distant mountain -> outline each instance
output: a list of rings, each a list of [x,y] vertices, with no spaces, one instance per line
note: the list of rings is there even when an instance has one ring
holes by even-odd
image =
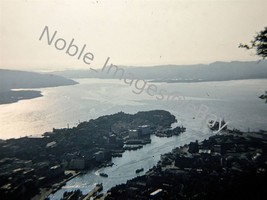
[[[39,91],[28,90],[18,91],[12,91],[12,89],[20,89],[33,88],[54,87],[58,86],[73,85],[78,83],[74,81],[73,80],[58,76],[57,75],[41,74],[33,72],[18,71],[12,70],[8,70],[0,69],[0,104],[3,104],[16,102],[23,99],[29,99],[38,97],[42,96],[41,92]]]
[[[248,62],[232,61],[234,62],[217,62],[210,64],[206,65],[202,64],[194,65],[166,65],[146,67],[131,67],[119,66],[120,71],[114,76],[115,68],[111,69],[109,73],[107,73],[107,70],[101,71],[101,69],[96,72],[92,70],[73,70],[53,72],[53,74],[62,76],[70,78],[119,78],[123,72],[124,73],[123,78],[128,77],[128,78],[135,77],[135,79],[146,79],[155,81],[178,82],[205,81],[219,81],[228,80],[251,79],[256,79],[267,78],[267,61],[264,60],[259,62],[252,61]]]
[[[34,88],[51,87],[69,85],[73,85],[78,83],[70,79],[59,76],[52,74],[41,74],[33,72],[20,71],[14,70],[10,70],[0,69],[0,91],[6,91],[12,89],[17,89]]]

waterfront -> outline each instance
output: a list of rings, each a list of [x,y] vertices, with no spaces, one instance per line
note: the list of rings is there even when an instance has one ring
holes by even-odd
[[[146,145],[141,149],[134,151],[128,151],[124,152],[122,158],[113,158],[112,161],[115,164],[111,167],[107,167],[90,171],[86,174],[78,176],[71,180],[57,192],[49,197],[52,200],[56,200],[60,199],[65,191],[71,191],[76,189],[80,189],[84,194],[88,193],[97,183],[103,183],[103,191],[105,192],[112,187],[118,184],[124,183],[128,180],[133,178],[137,176],[136,171],[136,169],[144,168],[144,172],[141,172],[137,175],[142,175],[149,169],[156,165],[160,159],[160,155],[169,152],[174,148],[199,139],[207,138],[214,134],[210,131],[208,129],[204,135],[199,134],[191,132],[193,130],[188,130],[187,132],[183,133],[179,136],[175,136],[167,138],[160,138],[153,135],[151,136],[152,142]],[[102,172],[108,174],[108,178],[98,176]]]
[[[109,174],[108,178],[98,176],[95,170],[71,180],[60,190],[50,197],[57,200],[66,191],[80,189],[85,193],[91,190],[96,183],[103,182],[104,191],[117,184],[123,183],[136,176],[135,169],[144,168],[144,171],[137,175],[141,175],[159,161],[160,155],[170,151],[175,147],[197,140],[203,140],[213,134],[206,126],[203,122],[201,118],[195,118],[193,114],[186,111],[183,105],[178,102],[169,102],[156,100],[144,93],[137,95],[132,92],[132,88],[125,85],[121,82],[117,80],[83,79],[78,79],[79,85],[54,88],[50,88],[40,89],[44,97],[29,100],[21,101],[17,103],[0,106],[0,122],[2,129],[0,133],[1,138],[19,137],[26,135],[39,135],[46,131],[50,131],[54,128],[59,128],[76,126],[80,121],[84,121],[104,115],[111,114],[121,111],[132,113],[145,110],[161,109],[168,110],[178,118],[178,125],[182,125],[186,127],[187,131],[179,136],[175,136],[170,138],[160,138],[152,136],[152,143],[147,145],[136,151],[126,151],[121,158],[113,158],[114,166],[97,171]],[[244,131],[250,130],[267,129],[267,105],[258,97],[265,89],[267,80],[242,80],[238,81],[211,82],[197,83],[157,83],[160,88],[165,88],[169,93],[177,92],[197,106],[203,104],[207,106],[211,112],[231,122],[229,127],[239,128]]]

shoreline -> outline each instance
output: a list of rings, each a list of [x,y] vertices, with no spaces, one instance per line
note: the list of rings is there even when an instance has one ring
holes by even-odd
[[[216,79],[212,80],[177,80],[173,79],[161,80],[155,80],[157,79],[150,80],[147,82],[156,83],[171,83],[169,84],[176,83],[197,83],[214,82],[219,82],[236,81],[253,80],[267,80],[267,78],[244,78],[242,79],[230,79],[220,80]]]
[[[58,185],[58,187],[54,189],[46,187],[40,188],[40,193],[35,196],[30,199],[33,200],[46,200],[48,196],[56,192],[62,188],[67,182],[76,177],[80,175],[82,173],[80,172],[72,171],[68,171],[66,172],[72,173],[74,174],[70,177],[63,180],[59,182],[54,183],[53,185]]]
[[[53,129],[54,132],[44,133],[42,138],[37,138],[25,137],[17,139],[10,139],[0,142],[0,180],[2,180],[0,187],[0,194],[11,199],[15,199],[22,194],[26,197],[31,197],[37,193],[41,189],[41,194],[48,194],[51,189],[55,191],[59,189],[69,179],[66,179],[65,170],[74,170],[80,173],[85,170],[89,170],[106,163],[117,153],[121,153],[125,151],[123,148],[127,141],[137,141],[144,145],[149,141],[150,135],[159,130],[171,129],[171,125],[176,121],[175,117],[170,112],[162,110],[154,110],[150,111],[139,112],[135,114],[128,114],[121,112],[115,114],[102,116],[96,119],[80,123],[77,127],[60,129]],[[179,129],[173,129],[173,133],[178,134]],[[48,186],[50,190],[43,190]],[[57,185],[53,182],[59,180]]]
[[[158,165],[147,171],[145,175],[134,178],[123,184],[111,188],[105,195],[107,195],[106,200],[115,200],[122,196],[126,199],[166,199],[171,198],[191,199],[195,197],[202,199],[242,199],[246,197],[250,199],[260,199],[267,194],[265,187],[265,183],[267,175],[267,165],[266,161],[267,145],[267,131],[257,132],[236,132],[228,129],[224,134],[212,136],[205,140],[200,142],[196,141],[174,149],[169,153],[162,155],[161,159],[158,163]]]
[[[43,97],[42,92],[38,90],[28,90],[27,89],[18,91],[11,90],[0,92],[0,106],[2,105],[6,105],[19,102],[19,101],[24,100],[28,100]]]
[[[192,162],[180,160],[181,161],[174,163],[168,161],[173,160],[175,156],[184,156],[186,152],[190,152],[193,156],[196,151],[198,156],[203,157],[203,159],[212,154],[215,153],[214,155],[219,162],[220,156],[224,156],[223,152],[228,151],[227,146],[223,147],[219,147],[215,141],[222,140],[226,140],[229,144],[229,139],[232,140],[233,144],[237,143],[240,147],[244,147],[242,145],[249,145],[250,143],[246,144],[241,138],[252,138],[251,145],[257,141],[267,140],[266,131],[258,132],[241,132],[227,129],[223,134],[211,136],[209,138],[202,141],[190,142],[175,148],[171,151],[169,153],[163,154],[157,165],[153,167],[146,171],[144,175],[138,176],[132,179],[127,180],[127,182],[118,185],[108,189],[106,192],[99,192],[94,195],[102,199],[107,198],[107,200],[112,200],[117,199],[121,196],[115,196],[119,194],[123,195],[125,190],[127,194],[132,194],[131,198],[139,199],[140,196],[134,196],[135,192],[146,190],[146,179],[152,179],[157,176],[162,177],[154,180],[155,183],[162,179],[166,181],[170,178],[166,179],[165,175],[168,174],[173,178],[179,176],[179,179],[183,179],[185,174],[192,176],[193,179],[201,175],[202,172],[206,173],[205,165],[199,165],[196,169],[192,170],[190,166]],[[242,157],[244,153],[237,149],[236,153],[231,151],[231,154]],[[80,193],[73,190],[70,194],[76,193],[82,197],[86,196],[88,193],[83,193],[78,189]],[[260,149],[267,150],[264,146],[256,146],[256,152]],[[202,149],[209,148],[205,145],[213,146],[211,152]],[[153,188],[155,189],[150,188],[149,190],[151,194],[152,193],[158,190],[158,187]],[[196,148],[195,150],[196,144],[200,145],[199,148],[204,148],[199,150],[199,153]],[[227,145],[227,143],[223,142],[218,142],[222,145]],[[241,170],[234,167],[233,169],[239,171]],[[148,196],[141,196],[142,197],[148,199]],[[248,148],[253,149],[254,147],[248,146]],[[232,177],[237,175],[233,172]],[[170,191],[171,185],[167,187]],[[132,188],[136,188],[136,189],[132,191]],[[209,175],[204,174],[205,177]]]

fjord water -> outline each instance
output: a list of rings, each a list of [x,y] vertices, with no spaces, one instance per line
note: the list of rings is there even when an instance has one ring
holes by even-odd
[[[130,87],[123,82],[118,80],[98,79],[78,79],[79,85],[50,88],[41,88],[43,97],[0,106],[0,124],[1,128],[0,137],[3,139],[28,135],[40,135],[46,131],[50,131],[54,128],[61,128],[76,126],[79,121],[84,121],[104,115],[115,113],[121,111],[128,113],[157,109],[161,109],[168,110],[178,118],[178,124],[186,127],[187,131],[179,136],[175,136],[170,138],[159,138],[152,135],[152,143],[144,146],[143,148],[136,151],[126,151],[121,158],[115,158],[111,161],[116,165],[103,169],[96,169],[91,171],[84,175],[76,177],[67,183],[61,190],[50,196],[51,199],[60,199],[64,191],[80,189],[84,192],[88,192],[97,183],[102,182],[105,191],[117,184],[124,183],[128,180],[136,176],[135,169],[142,168],[146,171],[157,163],[161,155],[170,151],[174,148],[196,140],[202,140],[214,134],[207,127],[201,115],[197,116],[190,112],[186,108],[186,103],[190,103],[199,109],[201,105],[207,106],[209,115],[214,114],[219,118],[223,118],[227,121],[231,121],[228,126],[246,131],[250,128],[250,131],[262,129],[267,130],[267,104],[262,100],[257,97],[266,91],[267,80],[246,80],[215,82],[189,83],[154,83],[158,89],[164,89],[170,93],[176,93],[184,97],[182,101],[176,101],[158,100],[154,97],[150,96],[144,91],[140,94],[134,94],[133,91],[137,91],[134,85]],[[99,172],[104,172],[108,174],[108,178],[99,177]]]
[[[24,100],[11,104],[0,105],[0,139],[15,138],[27,135],[39,135],[54,128],[62,128],[76,126],[80,121],[84,121],[104,115],[115,113],[121,111],[128,113],[133,113],[144,110],[161,109],[168,110],[178,118],[180,124],[195,130],[199,130],[206,126],[200,116],[194,118],[194,113],[190,113],[186,109],[185,103],[190,103],[196,106],[198,110],[201,104],[209,108],[208,114],[215,114],[219,118],[223,118],[227,121],[231,121],[229,126],[237,128],[246,131],[249,127],[250,130],[267,129],[267,106],[263,101],[257,97],[266,91],[267,80],[246,80],[213,82],[191,83],[154,83],[158,89],[164,89],[170,93],[176,93],[185,98],[185,100],[177,101],[158,100],[154,97],[150,96],[144,91],[140,94],[136,94],[132,91],[138,91],[134,85],[130,86],[126,85],[123,81],[107,79],[78,79],[78,85],[49,88],[40,88],[44,97],[28,100]]]

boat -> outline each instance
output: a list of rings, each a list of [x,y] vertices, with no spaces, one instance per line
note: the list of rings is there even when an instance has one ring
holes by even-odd
[[[105,167],[111,167],[115,164],[113,163],[109,163],[105,164]]]
[[[112,153],[112,157],[122,157],[122,153]]]
[[[144,168],[139,168],[141,169],[137,169],[136,172],[136,173],[140,173],[140,172],[144,171]]]
[[[100,173],[99,175],[103,177],[108,177],[108,174],[104,173]]]
[[[220,130],[220,128],[222,128],[221,130],[227,130],[227,124],[224,119],[223,120],[218,122],[219,121],[212,121],[214,120],[209,121],[208,126],[211,130],[216,131]]]
[[[102,183],[98,183],[97,185],[96,183],[96,187],[98,187],[98,192],[101,192],[103,189],[103,184]]]

